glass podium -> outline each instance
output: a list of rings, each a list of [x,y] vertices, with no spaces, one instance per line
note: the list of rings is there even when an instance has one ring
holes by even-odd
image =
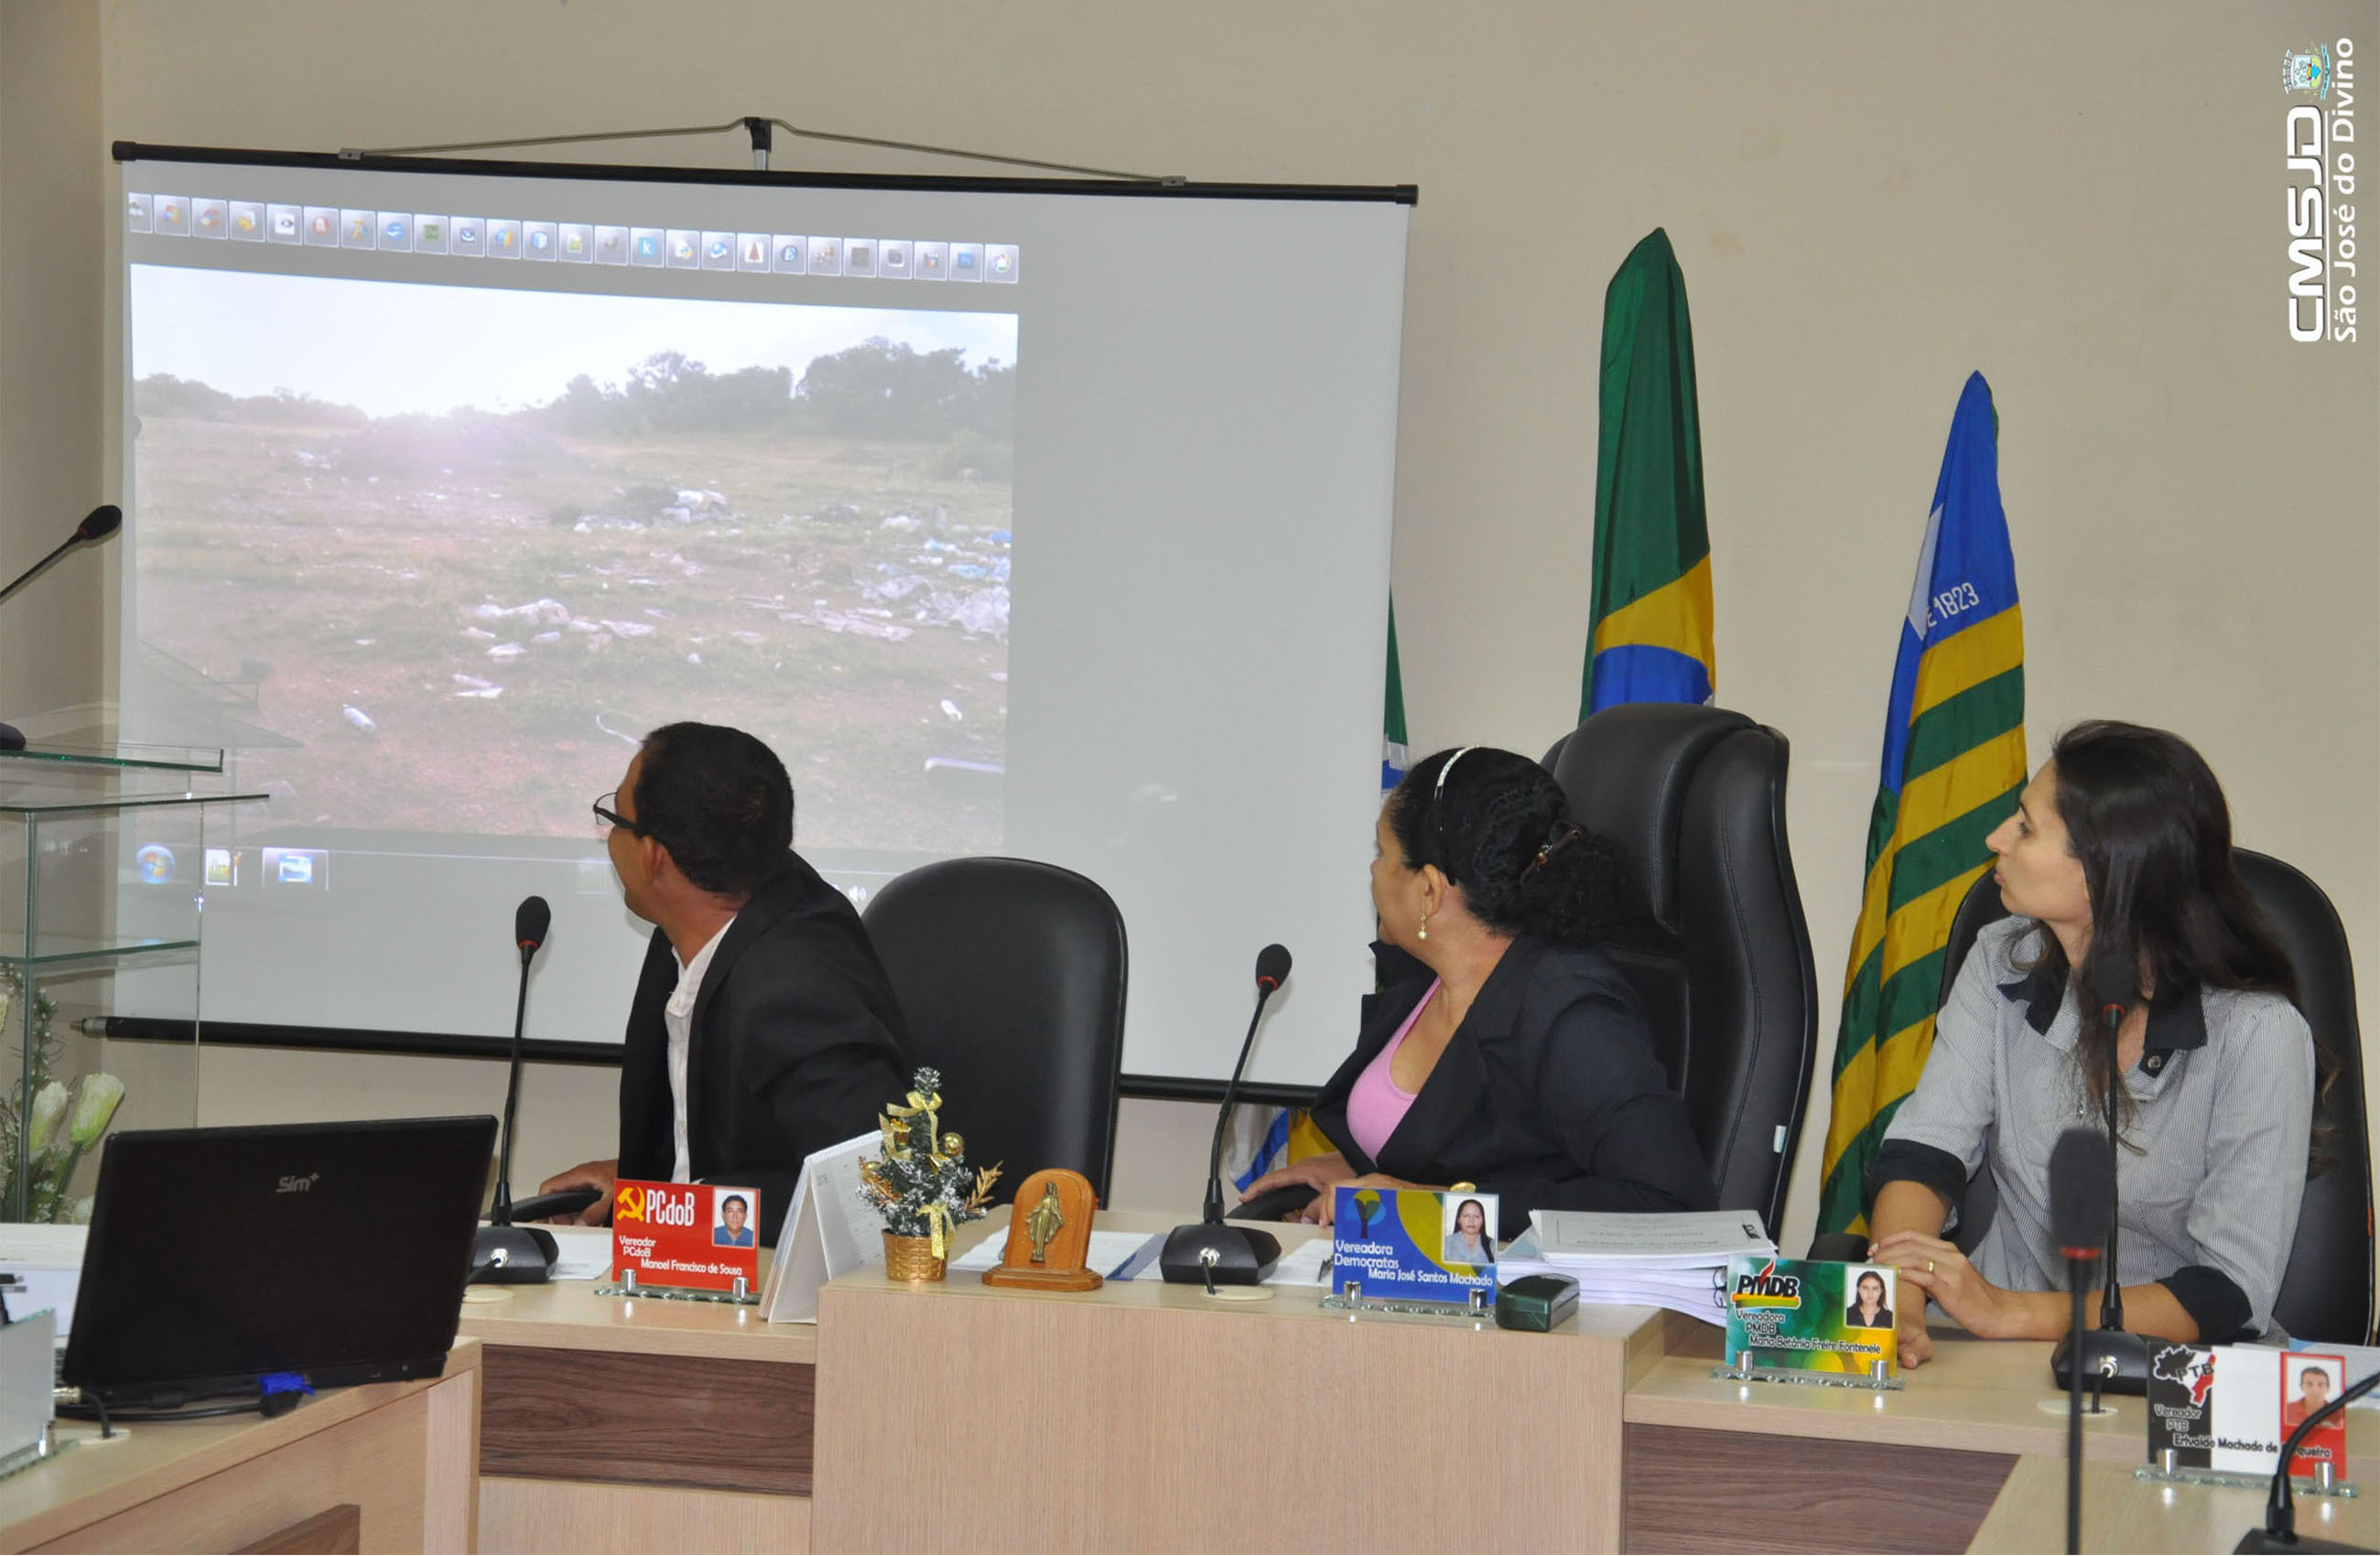
[[[224,808],[266,797],[234,791],[221,750],[115,743],[79,732],[0,753],[0,1222],[70,1222],[87,1219],[102,1140],[113,1128],[191,1126],[197,1113],[201,920],[206,885],[230,877],[229,851],[208,845],[225,833]],[[163,1039],[110,1039],[108,1019],[132,1015]]]

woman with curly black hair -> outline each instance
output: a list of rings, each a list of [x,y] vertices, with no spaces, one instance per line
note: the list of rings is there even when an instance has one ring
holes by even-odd
[[[1329,1223],[1336,1185],[1441,1188],[1460,1181],[1500,1197],[1501,1236],[1518,1235],[1532,1210],[1681,1210],[1713,1209],[1717,1196],[1681,1100],[1670,1089],[1634,994],[1619,968],[1595,945],[1617,863],[1609,845],[1575,825],[1560,786],[1539,764],[1511,751],[1463,747],[1418,762],[1382,806],[1371,885],[1382,939],[1375,947],[1381,991],[1366,999],[1356,1048],[1315,1101],[1313,1119],[1340,1149],[1267,1174],[1249,1185],[1249,1197],[1296,1184],[1317,1192],[1297,1219]]]

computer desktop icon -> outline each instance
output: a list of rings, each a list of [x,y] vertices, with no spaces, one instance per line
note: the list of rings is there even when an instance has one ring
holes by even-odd
[[[339,222],[341,213],[337,208],[313,207],[305,207],[305,240],[310,246],[338,247],[340,242]]]
[[[984,261],[987,280],[996,283],[1013,283],[1017,280],[1019,251],[1014,244],[985,245]]]
[[[670,268],[700,268],[702,233],[690,229],[669,229],[667,233],[667,263]]]
[[[229,203],[229,235],[234,240],[260,242],[265,239],[265,207],[260,202],[234,201]]]
[[[409,252],[412,249],[413,220],[410,213],[382,212],[380,218],[378,248],[388,251]]]
[[[595,260],[595,243],[593,228],[589,225],[578,224],[561,224],[556,230],[561,260],[567,262],[590,263]]]
[[[272,204],[267,207],[266,236],[268,241],[285,244],[298,244],[304,240],[304,209],[299,205]]]
[[[638,266],[659,267],[664,263],[663,253],[666,234],[663,229],[634,228],[630,230],[629,244],[630,263]]]
[[[134,233],[146,233],[152,230],[151,197],[142,193],[129,193],[127,197],[127,213],[128,231]]]
[[[521,225],[516,219],[500,219],[488,222],[486,233],[486,251],[489,257],[517,259],[522,255]]]
[[[950,247],[950,261],[951,278],[955,281],[971,283],[982,281],[982,245],[976,243],[953,243]]]
[[[806,274],[808,245],[804,236],[787,235],[775,235],[773,238],[772,267],[777,274]]]
[[[152,225],[151,230],[155,234],[168,236],[187,236],[189,231],[188,198],[179,196],[159,195],[152,198]]]
[[[528,222],[523,225],[522,238],[526,258],[539,261],[552,261],[558,257],[558,237],[555,224],[543,222]]]
[[[193,231],[201,237],[224,238],[228,235],[227,202],[220,199],[198,199],[191,201]]]
[[[735,233],[705,230],[702,235],[702,262],[704,268],[714,270],[734,270],[736,266]]]
[[[457,255],[469,256],[480,256],[484,254],[484,226],[480,219],[465,216],[456,216],[453,221],[451,231],[451,252]]]
[[[599,225],[594,227],[594,259],[597,263],[619,265],[628,263],[629,230],[626,226]]]
[[[445,253],[448,247],[449,228],[446,217],[437,214],[418,214],[414,221],[414,251],[424,253]]]

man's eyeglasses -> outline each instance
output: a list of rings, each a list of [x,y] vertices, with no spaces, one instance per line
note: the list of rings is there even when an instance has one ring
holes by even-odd
[[[606,840],[614,829],[625,830],[633,836],[641,837],[647,835],[644,830],[616,811],[617,790],[608,793],[591,806],[598,840]]]

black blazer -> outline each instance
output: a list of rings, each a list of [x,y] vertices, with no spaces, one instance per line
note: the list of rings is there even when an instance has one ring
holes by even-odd
[[[692,1013],[687,1068],[689,1161],[694,1179],[755,1187],[764,1202],[751,1223],[765,1243],[782,1222],[803,1160],[809,1153],[868,1131],[884,1105],[905,1095],[910,1079],[902,1019],[882,967],[850,902],[796,855],[788,853],[786,867],[746,903],[714,953]],[[620,1174],[627,1178],[666,1182],[675,1165],[664,1008],[678,982],[679,963],[667,937],[657,930],[651,939],[626,1027],[620,1095]]]
[[[1618,968],[1598,951],[1554,946],[1524,935],[1508,948],[1376,1162],[1354,1143],[1347,1125],[1347,1100],[1357,1079],[1417,1005],[1434,977],[1419,961],[1383,942],[1374,947],[1383,988],[1366,999],[1357,1047],[1317,1098],[1311,1114],[1359,1174],[1377,1172],[1419,1183],[1470,1182],[1500,1197],[1500,1235],[1517,1236],[1536,1209],[1662,1211],[1713,1210],[1718,1197],[1682,1100],[1670,1090],[1633,992]]]
[[[1895,1319],[1891,1309],[1888,1307],[1879,1308],[1876,1320],[1873,1325],[1863,1323],[1860,1307],[1855,1303],[1846,1308],[1845,1323],[1847,1327],[1855,1328],[1890,1329],[1896,1327]]]

